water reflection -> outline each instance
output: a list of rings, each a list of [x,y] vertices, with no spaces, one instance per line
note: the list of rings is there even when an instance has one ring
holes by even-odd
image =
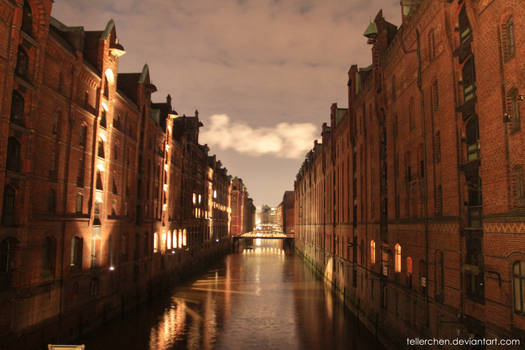
[[[153,350],[184,349],[372,349],[380,348],[367,331],[333,299],[330,290],[325,287],[293,252],[290,248],[284,249],[282,240],[253,239],[241,244],[239,251],[226,257],[219,267],[203,274],[200,278],[175,289],[169,298],[160,300],[128,315],[125,320],[119,320],[90,335],[86,341],[87,349],[149,349]]]

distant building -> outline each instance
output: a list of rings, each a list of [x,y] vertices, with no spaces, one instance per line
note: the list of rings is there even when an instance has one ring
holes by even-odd
[[[280,205],[282,208],[282,229],[284,233],[292,234],[295,233],[294,209],[295,197],[294,191],[286,191],[284,194],[283,199]]]
[[[242,179],[235,177],[231,182],[231,218],[230,229],[232,235],[240,235],[240,234],[253,231],[255,227],[255,207],[252,200],[249,196]]]

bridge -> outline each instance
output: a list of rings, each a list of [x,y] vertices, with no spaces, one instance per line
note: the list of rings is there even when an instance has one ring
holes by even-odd
[[[235,239],[289,239],[294,239],[295,234],[287,234],[280,232],[256,231],[252,231],[254,232],[250,232],[239,235],[232,237]]]

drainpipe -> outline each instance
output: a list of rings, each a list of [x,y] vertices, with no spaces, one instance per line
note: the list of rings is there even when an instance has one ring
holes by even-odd
[[[429,248],[429,234],[428,223],[429,219],[428,206],[428,175],[425,170],[423,193],[424,216],[425,230],[425,251],[426,269],[425,273],[427,282],[425,288],[425,293],[426,315],[425,314],[427,328],[429,325],[430,318],[429,313],[428,283]],[[417,86],[420,93],[421,103],[422,133],[423,131],[423,160],[425,168],[427,167],[427,154],[426,150],[427,146],[426,123],[424,95],[422,87],[422,72],[421,51],[420,34],[418,29],[416,29],[417,49],[418,71]]]

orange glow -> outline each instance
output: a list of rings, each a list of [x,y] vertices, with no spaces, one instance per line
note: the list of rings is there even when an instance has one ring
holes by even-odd
[[[158,252],[158,235],[155,231],[153,238],[153,252],[156,253]]]
[[[395,247],[395,272],[401,272],[401,246],[398,244],[396,244]]]
[[[370,255],[371,263],[371,264],[375,264],[376,260],[376,256],[375,241],[373,240],[371,240],[370,245],[370,251],[371,257]]]
[[[171,249],[172,247],[172,240],[171,231],[168,231],[167,238],[167,249]]]

